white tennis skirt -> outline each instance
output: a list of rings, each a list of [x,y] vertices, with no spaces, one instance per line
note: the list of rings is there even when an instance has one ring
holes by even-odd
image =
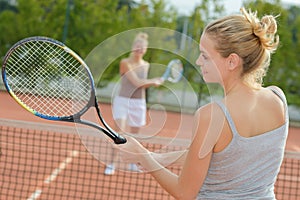
[[[146,100],[144,99],[129,98],[120,96],[116,96],[113,101],[113,117],[115,120],[122,119],[126,119],[128,125],[134,127],[140,127],[145,125],[146,123]]]

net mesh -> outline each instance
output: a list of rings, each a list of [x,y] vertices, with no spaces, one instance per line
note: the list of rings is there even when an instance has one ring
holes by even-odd
[[[295,200],[300,199],[300,153],[298,152],[285,152],[285,157],[282,164],[281,169],[276,182],[275,189],[277,196],[276,194],[277,199],[288,200]]]
[[[112,176],[107,176],[103,174],[105,165],[93,157],[86,149],[82,143],[74,127],[67,126],[7,120],[2,119],[0,122],[0,146],[1,150],[0,163],[0,199],[111,199],[174,199],[164,191],[149,174],[124,171],[118,171]],[[286,152],[284,160],[275,186],[276,198],[280,200],[296,199],[300,199],[300,157],[299,153]],[[103,144],[91,137],[91,143],[95,143],[95,148],[104,153],[109,149]],[[161,148],[161,144],[157,143],[144,143],[150,149]],[[174,173],[179,173],[180,168],[173,166],[170,168]]]

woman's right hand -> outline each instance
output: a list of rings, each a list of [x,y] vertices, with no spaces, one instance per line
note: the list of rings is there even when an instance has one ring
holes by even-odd
[[[164,79],[160,77],[159,78],[155,78],[151,79],[153,81],[153,85],[156,87],[157,87],[163,84],[164,83]]]

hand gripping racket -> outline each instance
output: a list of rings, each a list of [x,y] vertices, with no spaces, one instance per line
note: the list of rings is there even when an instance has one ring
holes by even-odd
[[[7,91],[22,107],[36,116],[49,120],[61,121],[78,123],[93,127],[103,132],[113,140],[117,144],[125,143],[126,139],[112,130],[104,120],[100,112],[95,94],[94,81],[90,71],[88,67],[85,63],[77,54],[60,42],[50,38],[37,36],[23,39],[12,46],[5,56],[2,71],[2,78]],[[95,107],[98,117],[105,128],[93,122],[82,120],[81,116],[88,111],[91,107]]]
[[[160,77],[164,80],[167,80],[173,83],[175,83],[179,82],[182,77],[183,73],[183,66],[182,62],[178,59],[174,59],[169,62],[165,71],[162,77]]]

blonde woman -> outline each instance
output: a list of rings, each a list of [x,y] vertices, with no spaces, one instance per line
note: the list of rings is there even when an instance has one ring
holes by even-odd
[[[232,15],[221,18],[208,24],[203,33],[200,40],[200,55],[195,64],[200,66],[204,80],[208,83],[219,83],[224,88],[225,96],[221,101],[213,102],[198,109],[195,115],[195,123],[193,129],[194,137],[189,149],[184,152],[175,152],[168,154],[155,154],[150,152],[134,139],[128,137],[128,143],[119,146],[123,158],[129,161],[138,163],[143,169],[150,173],[165,190],[177,199],[226,199],[230,200],[239,199],[275,199],[274,190],[274,184],[282,162],[288,131],[288,117],[286,100],[283,92],[277,86],[262,87],[262,81],[270,62],[271,54],[275,52],[279,42],[279,38],[276,34],[277,30],[276,16],[267,15],[259,19],[255,13],[241,9],[241,15]],[[178,175],[173,173],[163,166],[169,161],[176,157],[182,162],[182,172]]]
[[[147,87],[154,86],[160,86],[164,82],[161,78],[157,78],[147,79],[150,64],[143,59],[143,58],[147,51],[148,43],[148,34],[143,32],[139,32],[136,36],[133,42],[132,49],[129,57],[122,59],[120,63],[119,74],[120,72],[121,80],[119,94],[114,98],[113,103],[113,117],[115,121],[115,130],[121,132],[126,132],[128,126],[129,132],[134,134],[138,133],[140,128],[146,124],[146,96],[145,92]],[[115,167],[113,161],[109,163],[106,168],[104,173],[107,175],[112,175],[115,171]],[[130,165],[130,169],[134,171],[138,170],[136,165]]]

